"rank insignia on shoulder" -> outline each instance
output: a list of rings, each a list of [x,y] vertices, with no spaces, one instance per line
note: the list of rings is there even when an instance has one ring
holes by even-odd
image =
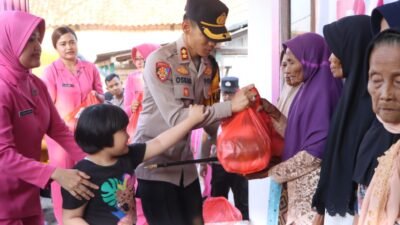
[[[190,96],[190,92],[188,87],[184,87],[183,90],[183,96],[188,97]]]
[[[180,66],[177,68],[177,72],[180,74],[184,75],[188,75],[189,73],[188,69],[184,66]]]
[[[169,78],[172,72],[171,68],[169,64],[165,62],[157,62],[156,65],[156,74],[159,79],[159,80],[163,82]]]
[[[205,70],[204,69],[204,74],[208,76],[210,76],[212,74],[212,70],[210,66],[207,66]]]
[[[188,60],[189,59],[188,52],[186,48],[187,47],[183,47],[180,49],[181,59],[182,60]]]

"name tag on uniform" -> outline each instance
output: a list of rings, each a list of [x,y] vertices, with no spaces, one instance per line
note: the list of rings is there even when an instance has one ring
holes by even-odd
[[[31,108],[29,109],[23,110],[19,112],[19,117],[23,117],[27,115],[29,115],[33,113],[33,109]]]
[[[74,85],[72,84],[68,84],[64,83],[63,82],[62,87],[74,87]]]
[[[192,79],[189,77],[180,77],[178,76],[174,79],[176,79],[176,83],[179,84],[181,83],[186,84],[192,84]]]

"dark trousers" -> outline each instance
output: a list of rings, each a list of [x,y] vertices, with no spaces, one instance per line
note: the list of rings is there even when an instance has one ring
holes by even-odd
[[[235,206],[239,209],[242,214],[244,220],[249,220],[248,185],[248,180],[244,177],[237,174],[231,173],[226,172],[222,166],[218,164],[212,164],[211,194],[213,197],[217,197],[222,196],[228,198],[229,189],[231,188],[233,193]]]
[[[185,188],[181,183],[180,187],[170,183],[159,181],[151,181],[138,179],[138,187],[137,194],[141,199],[144,214],[149,225],[204,225],[202,214],[202,199],[199,180],[197,179]]]

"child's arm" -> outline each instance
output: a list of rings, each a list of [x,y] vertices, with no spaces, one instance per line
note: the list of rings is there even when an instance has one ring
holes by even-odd
[[[84,213],[87,203],[85,203],[85,204],[75,209],[63,209],[63,221],[64,225],[89,225],[83,218]]]
[[[165,131],[156,137],[150,140],[146,144],[146,149],[144,157],[144,161],[163,152],[171,147],[175,144],[191,131],[194,126],[199,123],[202,122],[209,112],[207,111],[204,112],[204,106],[200,105],[191,105],[189,109],[189,113],[187,118],[175,126]]]

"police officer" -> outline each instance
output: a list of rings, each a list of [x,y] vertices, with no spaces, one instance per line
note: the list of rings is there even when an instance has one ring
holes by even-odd
[[[144,97],[142,104],[143,108],[139,118],[134,142],[145,142],[181,121],[188,115],[187,107],[192,104],[215,103],[207,108],[209,112],[207,118],[197,127],[203,127],[210,133],[216,133],[217,123],[220,119],[228,117],[234,112],[242,111],[248,104],[253,95],[249,90],[252,86],[246,87],[238,91],[231,101],[217,103],[213,101],[217,94],[214,63],[209,57],[217,43],[231,40],[231,36],[224,25],[228,14],[228,8],[219,0],[189,0],[186,5],[182,26],[183,33],[181,38],[174,42],[166,45],[152,53],[147,60],[143,75],[145,84]],[[180,225],[203,224],[202,213],[202,200],[199,182],[195,165],[184,165],[153,169],[145,168],[146,164],[161,163],[193,159],[190,149],[189,134],[187,139],[182,140],[167,152],[150,160],[136,169],[136,175],[139,183],[137,194],[142,200],[143,210],[149,225]]]

